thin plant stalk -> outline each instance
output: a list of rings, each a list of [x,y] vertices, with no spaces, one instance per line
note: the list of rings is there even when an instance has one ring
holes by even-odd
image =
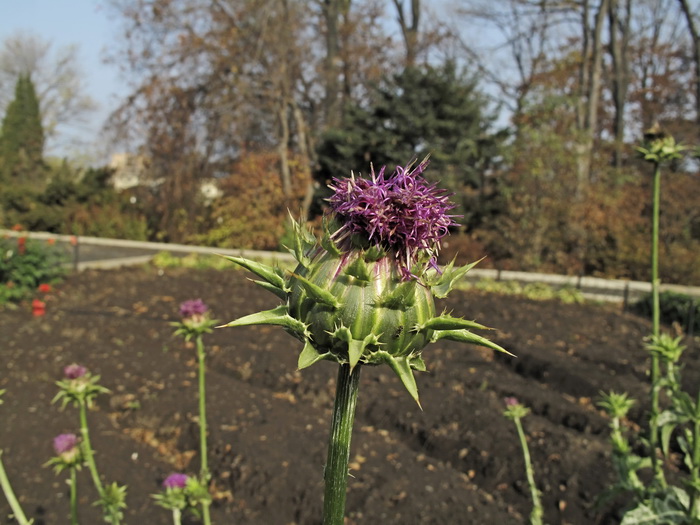
[[[2,450],[0,450],[0,485],[13,513],[15,518],[20,525],[31,525],[32,522],[27,519],[15,495],[8,478],[2,460]]]
[[[87,421],[87,404],[85,400],[81,399],[79,405],[81,432],[83,443],[83,453],[95,487],[98,493],[101,502],[103,502],[105,497],[105,491],[104,486],[100,478],[94,458],[94,452],[91,445]],[[113,525],[119,525],[120,521],[114,510],[109,508],[105,516],[105,520]]]
[[[659,271],[658,264],[659,219],[660,197],[660,183],[661,177],[660,162],[655,162],[653,186],[652,236],[651,271],[652,301],[652,334],[654,338],[658,337],[660,329]],[[662,467],[657,454],[659,427],[658,429],[660,382],[660,371],[659,356],[652,352],[650,377],[651,383],[651,412],[649,420],[649,439],[652,467],[655,483],[662,488],[666,486]]]
[[[324,496],[324,525],[343,525],[344,520],[350,446],[353,425],[359,388],[360,366],[356,366],[351,372],[349,364],[341,364],[339,368],[331,428],[326,466],[324,472],[325,487]]]
[[[201,336],[197,336],[196,340],[198,364],[199,410],[200,444],[201,465],[200,474],[203,482],[208,481],[210,476],[208,468],[207,449],[207,431],[206,408],[206,394],[205,371],[205,354],[203,342]]]
[[[94,455],[90,440],[87,422],[87,407],[85,401],[81,400],[79,404],[80,424],[80,428],[83,445],[83,453],[94,485],[101,500],[104,496],[104,487],[100,478],[94,459]]]
[[[204,345],[201,336],[197,336],[196,340],[198,363],[199,414],[200,440],[200,452],[201,460],[200,477],[203,484],[208,485],[210,474],[208,467],[207,432],[206,406],[205,355]],[[209,501],[202,501],[202,516],[204,525],[210,525]]]
[[[689,513],[692,523],[695,519],[700,518],[700,512],[698,508],[700,505],[700,418],[700,388],[697,395],[695,410],[695,416],[693,424],[693,439],[692,462],[692,467],[690,473],[690,494]]]
[[[181,510],[177,508],[172,509],[173,515],[173,525],[181,525]]]
[[[71,525],[78,525],[77,510],[77,477],[75,468],[70,468],[70,505]]]
[[[537,488],[534,476],[534,472],[525,435],[520,418],[513,418],[517,431],[522,450],[524,461],[527,479],[530,490],[533,507],[530,516],[530,525],[542,525],[543,521],[543,510],[538,489]]]

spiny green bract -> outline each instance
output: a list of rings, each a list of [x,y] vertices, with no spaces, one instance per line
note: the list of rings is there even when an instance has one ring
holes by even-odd
[[[283,299],[284,303],[273,309],[248,315],[224,325],[229,327],[261,324],[280,325],[304,344],[298,360],[298,368],[303,369],[321,360],[331,360],[354,367],[360,364],[389,364],[412,397],[418,402],[418,392],[412,370],[426,371],[420,352],[430,342],[446,339],[479,345],[507,353],[503,348],[470,330],[486,328],[478,323],[446,314],[436,315],[434,297],[444,298],[475,263],[461,267],[450,264],[440,273],[430,269],[419,279],[405,280],[394,262],[395,258],[374,246],[342,252],[334,243],[326,224],[323,240],[318,243],[309,232],[295,222],[295,246],[290,250],[299,263],[295,271],[286,273],[280,269],[239,257],[225,257],[252,272],[262,280],[253,281]]]

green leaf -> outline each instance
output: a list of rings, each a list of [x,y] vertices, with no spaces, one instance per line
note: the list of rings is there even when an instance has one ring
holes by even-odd
[[[413,356],[409,356],[409,360],[411,368],[417,371],[424,372],[427,370],[426,365],[424,361],[420,355]]]
[[[360,257],[356,257],[352,263],[345,267],[345,273],[355,278],[364,283],[368,283],[371,279],[369,269],[365,261]]]
[[[435,342],[441,339],[445,339],[460,342],[478,345],[492,349],[516,357],[515,355],[509,352],[497,344],[481,336],[472,333],[465,329],[460,330],[435,330],[430,342]]]
[[[292,276],[297,279],[299,283],[304,289],[308,296],[314,301],[325,305],[335,310],[340,307],[340,303],[335,296],[326,290],[313,283],[304,277],[292,272]]]
[[[217,328],[246,326],[255,325],[279,325],[302,337],[308,337],[307,325],[289,315],[287,305],[283,304],[273,309],[251,314],[217,327]]]
[[[321,353],[311,344],[310,340],[306,339],[304,347],[301,352],[298,359],[298,369],[301,370],[310,366],[321,360],[327,358],[331,355],[330,352]]]
[[[270,292],[274,294],[283,300],[287,300],[288,296],[287,292],[265,281],[255,280],[251,279],[251,281],[261,287]]]
[[[417,331],[434,330],[448,330],[471,329],[491,329],[474,321],[467,320],[462,318],[457,318],[453,317],[448,314],[443,314],[439,316],[432,318],[426,322],[416,327]]]
[[[649,500],[643,502],[631,510],[625,513],[621,525],[661,525],[688,524],[687,511],[687,507],[689,504],[689,498],[687,493],[683,490],[677,487],[669,487],[665,491]]]
[[[261,263],[240,257],[221,255],[222,257],[243,267],[255,274],[276,288],[287,291],[284,278],[281,274],[281,270]]]
[[[289,213],[290,220],[294,231],[294,245],[290,251],[297,261],[304,266],[307,267],[310,262],[308,255],[309,251],[317,244],[316,239],[305,226],[296,221],[293,216]]]
[[[375,304],[377,306],[397,310],[405,310],[412,306],[415,302],[415,291],[416,281],[412,280],[401,283],[392,290],[388,290],[379,297]]]
[[[451,291],[457,282],[464,277],[464,275],[484,258],[461,267],[455,268],[454,265],[455,260],[454,259],[444,268],[442,273],[433,284],[430,285],[434,296],[440,298],[445,298]]]
[[[416,381],[407,356],[403,357],[395,357],[387,352],[379,350],[372,355],[379,358],[391,367],[401,381],[403,385],[411,396],[422,410],[420,403]]]

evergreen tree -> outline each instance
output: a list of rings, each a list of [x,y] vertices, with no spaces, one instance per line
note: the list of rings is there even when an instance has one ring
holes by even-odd
[[[33,84],[29,75],[19,75],[16,85],[14,99],[8,106],[2,124],[0,139],[0,178],[6,182],[25,184],[32,184],[43,182],[45,169],[43,159],[44,137],[38,98]]]
[[[495,118],[486,112],[486,98],[479,92],[475,81],[460,74],[453,63],[449,62],[440,67],[412,67],[386,80],[384,84],[375,88],[368,107],[349,107],[345,109],[343,126],[326,132],[319,143],[318,154],[319,169],[317,177],[325,181],[335,176],[345,176],[351,168],[367,174],[371,162],[377,170],[384,165],[390,170],[413,159],[421,160],[430,154],[431,166],[426,174],[441,187],[453,192],[460,207],[454,212],[464,216],[462,224],[473,226],[483,212],[485,201],[485,176],[499,157],[505,133],[489,131]]]

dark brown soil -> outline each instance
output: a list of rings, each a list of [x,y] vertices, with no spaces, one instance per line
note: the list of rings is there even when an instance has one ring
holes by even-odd
[[[647,392],[642,338],[650,331],[647,322],[609,307],[568,305],[472,292],[456,292],[444,306],[457,314],[498,328],[491,337],[519,357],[513,358],[442,341],[423,352],[429,372],[418,376],[423,412],[417,407],[387,367],[364,368],[351,455],[351,474],[347,506],[348,524],[525,524],[531,505],[515,426],[502,416],[504,396],[516,396],[534,412],[524,420],[548,524],[618,524],[617,506],[595,510],[594,499],[612,481],[606,419],[594,405],[600,390],[626,391],[641,401],[631,419],[640,423]],[[195,351],[171,333],[180,301],[202,297],[219,320],[226,321],[278,304],[276,298],[247,281],[243,272],[140,269],[130,268],[113,271],[90,271],[72,276],[49,298],[46,317],[33,318],[28,307],[0,312],[0,388],[7,389],[0,419],[0,446],[8,473],[26,512],[39,524],[67,524],[68,504],[66,478],[43,466],[52,454],[51,440],[56,434],[78,431],[78,413],[51,404],[63,366],[77,361],[98,374],[113,394],[101,396],[89,417],[98,466],[106,480],[128,484],[127,524],[170,524],[168,512],[154,505],[150,495],[158,491],[165,476],[174,471],[199,471]],[[277,327],[220,329],[205,339],[208,350],[207,392],[214,524],[320,524],[323,469],[337,365],[323,362],[299,373],[295,366],[300,344]],[[100,524],[99,512],[90,504],[96,497],[86,470],[80,472],[81,523]],[[683,372],[689,381],[698,379],[698,364],[692,359]],[[8,504],[0,497],[0,523],[11,523]]]

